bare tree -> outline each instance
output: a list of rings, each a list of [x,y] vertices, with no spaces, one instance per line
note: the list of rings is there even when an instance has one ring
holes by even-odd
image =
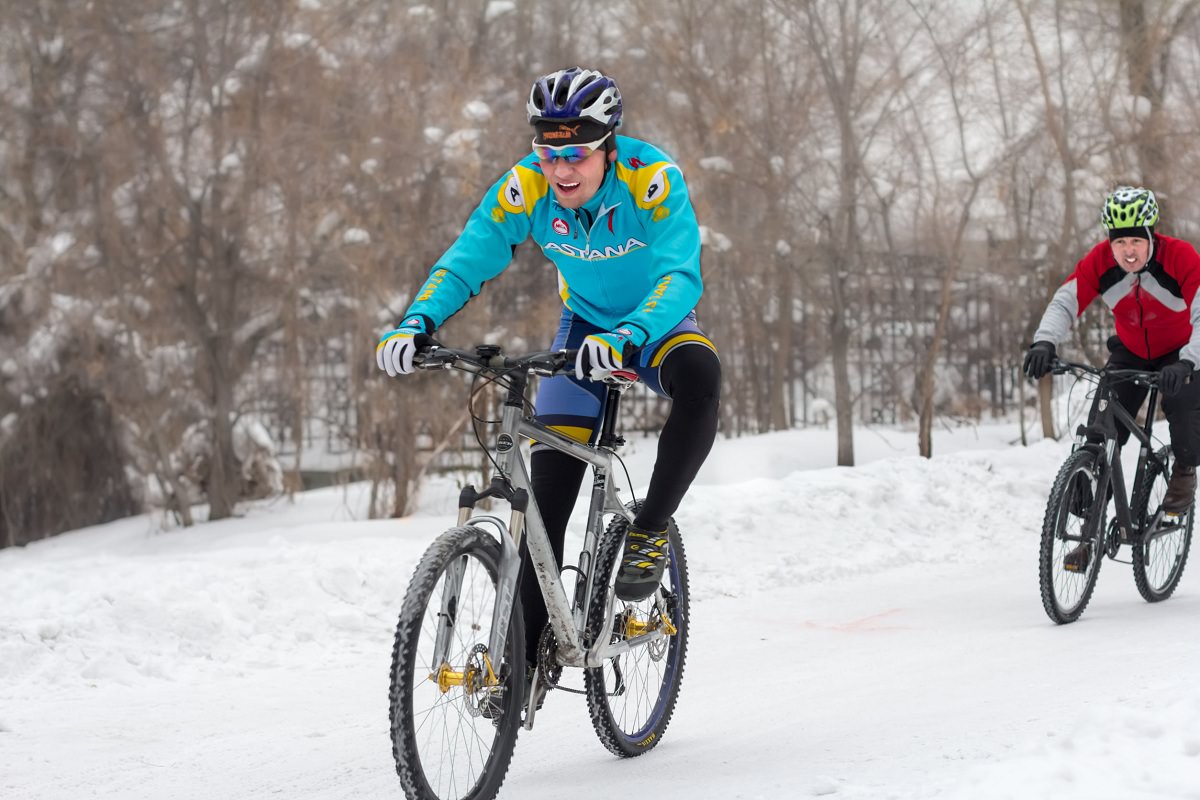
[[[919,373],[918,393],[919,417],[918,445],[920,454],[927,458],[932,456],[932,433],[936,368],[946,333],[953,299],[953,288],[962,262],[964,238],[971,221],[974,203],[987,173],[973,164],[964,95],[966,90],[964,77],[970,75],[976,62],[972,46],[975,32],[984,26],[973,20],[966,25],[967,35],[953,31],[945,42],[939,38],[943,25],[935,26],[932,21],[933,14],[941,16],[945,10],[914,8],[932,46],[949,97],[960,165],[965,179],[948,186],[937,174],[936,159],[931,159],[935,175],[930,215],[937,229],[936,241],[944,263],[936,321]],[[945,219],[943,208],[956,209],[956,218]]]
[[[906,78],[891,71],[894,64],[874,53],[875,42],[894,36],[893,50],[903,50],[903,40],[913,35],[897,13],[898,4],[881,0],[849,0],[835,3],[805,2],[798,5],[776,3],[781,12],[793,21],[801,46],[816,60],[824,94],[823,101],[830,114],[828,142],[832,144],[834,160],[830,167],[834,201],[814,209],[823,232],[822,251],[825,258],[829,296],[828,318],[837,420],[839,465],[853,465],[853,396],[850,382],[849,355],[852,342],[850,299],[847,295],[847,278],[864,257],[862,211],[868,180],[867,145],[889,115]]]
[[[1064,84],[1060,82],[1057,93],[1052,87],[1053,74],[1043,55],[1028,4],[1023,0],[1016,0],[1016,5],[1023,21],[1039,79],[1046,127],[1059,158],[1062,173],[1065,178],[1062,193],[1063,214],[1059,236],[1052,247],[1050,262],[1060,264],[1069,263],[1069,255],[1075,248],[1078,239],[1075,184],[1068,178],[1073,175],[1078,164],[1078,158],[1072,147],[1072,108]],[[1052,409],[1052,380],[1047,375],[1038,383],[1039,403],[1042,413],[1043,435],[1050,439],[1056,437]],[[1056,24],[1054,31],[1059,65],[1064,62],[1066,46],[1064,40],[1065,30],[1061,23],[1062,0],[1055,0],[1054,8]]]
[[[917,416],[919,449],[928,456],[937,415],[981,412],[975,393],[1012,398],[1021,337],[1094,228],[1093,196],[1117,181],[1143,181],[1163,193],[1168,232],[1198,235],[1200,152],[1188,133],[1200,123],[1200,29],[1195,0],[1120,0],[1107,16],[1078,1],[961,4],[887,0],[621,0],[597,11],[579,0],[502,4],[179,0],[87,4],[42,0],[0,10],[0,518],[0,545],[81,519],[29,522],[57,496],[29,476],[83,476],[108,453],[107,472],[130,476],[126,486],[87,485],[105,514],[161,501],[186,525],[194,502],[207,499],[216,519],[254,491],[239,444],[249,424],[263,424],[287,450],[295,488],[311,454],[337,448],[352,475],[373,480],[376,514],[408,514],[424,476],[461,445],[466,386],[438,375],[386,381],[373,366],[373,350],[486,190],[529,147],[522,97],[534,76],[578,62],[617,76],[627,100],[626,132],[660,144],[684,170],[704,235],[701,322],[721,349],[725,379],[721,423],[726,435],[783,429],[809,418],[808,403],[833,399],[838,411],[838,463],[853,463],[853,424],[894,406],[901,420]],[[535,247],[521,247],[508,270],[438,332],[446,341],[546,345],[558,310],[552,269]],[[1072,345],[1098,358],[1108,320],[1103,312],[1085,315]],[[45,409],[87,420],[93,436],[46,425]],[[50,432],[88,446],[64,457]]]
[[[1135,98],[1144,99],[1148,106],[1146,112],[1138,115],[1141,122],[1132,138],[1143,182],[1161,192],[1169,200],[1173,195],[1174,173],[1169,156],[1169,123],[1166,116],[1165,99],[1171,72],[1172,45],[1179,32],[1186,30],[1187,22],[1195,16],[1198,3],[1192,0],[1180,3],[1148,3],[1143,0],[1119,0],[1119,28],[1115,36],[1120,43],[1130,94]]]

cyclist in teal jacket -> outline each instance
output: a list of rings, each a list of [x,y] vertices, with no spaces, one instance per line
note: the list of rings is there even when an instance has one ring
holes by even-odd
[[[436,265],[408,315],[420,314],[437,328],[509,265],[514,247],[532,236],[558,270],[560,294],[564,307],[607,331],[627,326],[638,329],[628,337],[637,346],[660,339],[694,308],[702,292],[699,230],[681,173],[664,153],[648,143],[615,134],[596,144],[621,157],[612,162],[595,194],[577,206],[566,206],[553,192],[536,152],[519,162],[489,190],[460,235]]]
[[[543,381],[535,404],[538,419],[580,441],[589,440],[601,412],[602,384],[589,380],[594,370],[634,370],[651,389],[673,400],[659,440],[658,457],[646,496],[629,530],[617,580],[617,597],[634,603],[654,593],[669,557],[667,524],[710,450],[716,434],[720,388],[720,366],[714,345],[698,326],[694,309],[703,290],[700,268],[700,233],[681,171],[665,153],[648,143],[616,134],[624,106],[615,81],[596,71],[576,67],[547,74],[533,83],[526,114],[535,131],[533,152],[496,181],[469,219],[459,237],[435,265],[398,328],[384,335],[377,348],[377,365],[393,376],[412,372],[414,354],[437,328],[508,266],[515,246],[531,236],[556,268],[563,309],[553,348],[579,349],[575,372]],[[531,483],[557,558],[561,565],[564,534],[586,468],[582,462],[535,444],[531,454]],[[522,593],[531,660],[547,617],[532,570],[524,570]]]

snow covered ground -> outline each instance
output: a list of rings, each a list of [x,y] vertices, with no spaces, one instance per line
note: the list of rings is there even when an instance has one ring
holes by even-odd
[[[936,431],[934,460],[918,459],[912,432],[858,430],[856,468],[835,468],[833,431],[797,431],[719,443],[677,517],[687,543],[693,593],[691,646],[680,704],[662,745],[642,759],[618,761],[597,743],[581,696],[552,693],[535,729],[521,734],[502,798],[767,798],[827,796],[850,798],[1200,798],[1200,563],[1192,564],[1173,599],[1153,606],[1139,599],[1128,566],[1106,561],[1093,601],[1079,623],[1058,628],[1045,617],[1038,594],[1036,550],[1046,491],[1069,445],[1043,441],[1022,449],[1014,424]],[[128,519],[0,553],[0,797],[10,800],[74,798],[399,798],[391,759],[386,700],[392,629],[411,570],[427,543],[450,523],[454,487],[430,485],[418,514],[404,520],[364,521],[362,488],[320,491],[253,507],[240,519],[163,532],[161,517]],[[642,442],[629,448],[628,461],[639,488],[647,483],[653,448]]]

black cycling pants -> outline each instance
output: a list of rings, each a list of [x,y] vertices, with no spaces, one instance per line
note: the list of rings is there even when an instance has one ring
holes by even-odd
[[[662,387],[672,401],[669,413],[659,438],[656,462],[647,493],[634,523],[651,530],[662,530],[679,505],[711,449],[717,430],[721,377],[720,362],[715,352],[705,346],[689,345],[674,349],[664,358],[661,368]],[[545,449],[531,454],[531,484],[557,563],[562,565],[565,531],[577,498],[587,465],[561,452]],[[526,556],[521,579],[521,594],[526,623],[527,661],[534,661],[534,649],[548,618],[541,592]]]

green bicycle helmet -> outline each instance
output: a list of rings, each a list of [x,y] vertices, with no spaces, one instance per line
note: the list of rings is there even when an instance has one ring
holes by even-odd
[[[1148,238],[1159,218],[1159,208],[1153,191],[1140,187],[1121,186],[1106,197],[1101,216],[1101,223],[1113,239],[1113,232],[1129,229],[1151,229],[1144,233],[1129,231],[1124,235],[1140,235],[1144,238]]]

